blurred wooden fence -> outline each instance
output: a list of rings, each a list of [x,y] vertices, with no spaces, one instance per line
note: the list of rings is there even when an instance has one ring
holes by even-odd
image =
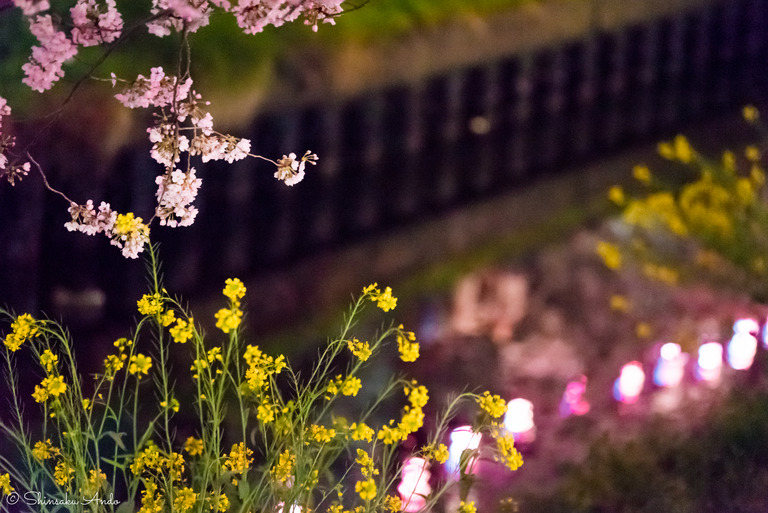
[[[232,165],[207,165],[203,170],[204,185],[199,200],[200,216],[193,227],[174,230],[159,229],[168,282],[175,290],[190,291],[197,287],[218,286],[225,276],[245,277],[317,252],[381,233],[558,173],[578,169],[578,164],[638,141],[658,140],[689,124],[766,99],[768,80],[768,3],[763,0],[728,0],[696,10],[608,33],[594,33],[577,40],[430,78],[424,81],[371,92],[346,101],[313,105],[261,115],[252,124],[253,149],[269,156],[309,149],[320,155],[319,165],[310,169],[304,182],[292,188],[276,181],[269,166],[252,159]],[[32,286],[42,301],[58,285],[77,289],[81,273],[96,273],[108,297],[116,291],[135,302],[132,282],[144,287],[140,269],[114,279],[120,256],[103,240],[94,241],[63,231],[61,211],[38,213],[38,205],[60,200],[49,195],[36,195],[34,208],[13,210],[31,218],[23,222],[35,229],[19,239],[6,232],[9,245],[2,248],[3,275],[0,286],[22,298],[21,288]],[[157,165],[148,159],[146,148],[137,148],[125,157],[125,169],[106,190],[114,192],[113,205],[128,204],[137,212],[151,213]],[[13,203],[7,190],[0,195],[0,214]]]

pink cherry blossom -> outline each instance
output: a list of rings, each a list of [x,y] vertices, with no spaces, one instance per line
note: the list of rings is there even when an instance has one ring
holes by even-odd
[[[157,195],[158,205],[156,209],[156,214],[160,219],[160,224],[171,227],[182,226],[188,226],[193,223],[198,211],[192,204],[197,195],[202,179],[196,177],[195,169],[191,168],[188,174],[178,170],[173,170],[157,177],[156,182],[158,186]]]
[[[70,12],[74,26],[71,35],[74,42],[83,46],[93,46],[105,43],[111,43],[120,37],[123,27],[122,16],[116,7],[115,0],[106,0],[102,7],[94,0],[78,0],[77,4],[71,8]]]
[[[93,205],[93,201],[89,199],[84,206],[72,203],[68,210],[71,216],[71,220],[64,225],[68,231],[78,231],[90,235],[94,235],[100,233],[104,233],[111,237],[111,231],[117,217],[117,213],[111,210],[109,203],[101,202],[98,213]]]
[[[14,0],[14,4],[21,9],[25,16],[33,16],[51,8],[48,0]]]
[[[50,15],[38,15],[30,19],[30,30],[40,43],[40,46],[34,46],[29,62],[21,66],[26,75],[22,81],[34,90],[41,92],[51,88],[55,82],[64,76],[62,65],[77,54],[77,46],[68,39],[65,33],[57,30]]]

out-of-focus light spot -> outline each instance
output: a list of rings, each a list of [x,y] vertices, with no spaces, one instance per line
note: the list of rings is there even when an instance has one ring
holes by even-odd
[[[624,365],[621,370],[620,375],[614,382],[613,395],[616,400],[628,404],[632,404],[637,401],[644,386],[645,382],[645,373],[640,362],[634,361]]]
[[[571,381],[567,384],[559,406],[559,413],[561,417],[567,417],[571,415],[581,416],[589,412],[590,408],[590,404],[583,398],[586,391],[587,376],[582,375],[576,380]]]
[[[755,319],[749,318],[744,318],[736,320],[733,327],[734,333],[741,333],[756,334],[760,331],[759,323]]]
[[[469,120],[469,128],[471,132],[477,135],[484,135],[489,133],[491,129],[491,124],[489,120],[485,117],[481,116],[475,116]]]
[[[699,351],[696,370],[696,376],[698,380],[712,382],[717,381],[720,377],[722,367],[723,349],[722,345],[717,342],[708,342],[703,344],[699,347]]]
[[[728,345],[727,350],[727,357],[729,365],[734,369],[739,370],[746,370],[750,368],[755,358],[757,347],[757,339],[749,333],[745,332],[735,332]]]
[[[534,417],[534,407],[531,401],[521,398],[511,399],[507,404],[507,411],[504,418],[504,426],[506,430],[514,435],[516,441],[522,443],[529,443],[535,440],[536,435]]]
[[[280,502],[277,506],[279,509],[278,508],[278,513],[302,513],[302,509],[300,505],[295,504],[290,507],[287,511],[284,508],[284,503]]]
[[[685,366],[688,361],[688,355],[682,352],[679,344],[670,342],[662,345],[660,351],[660,355],[654,369],[654,383],[659,386],[664,387],[674,387],[679,385],[684,375]]]
[[[482,434],[473,432],[472,426],[462,426],[453,430],[450,436],[449,457],[445,464],[447,473],[455,477],[459,475],[462,462],[462,454],[466,451],[473,451],[478,448],[482,439]],[[466,462],[466,474],[474,473],[477,460],[476,455]]]
[[[424,458],[412,457],[406,460],[401,472],[401,481],[397,489],[403,504],[402,511],[410,513],[422,510],[426,504],[426,499],[430,494],[432,490],[429,481],[432,473],[428,470],[429,464]]]

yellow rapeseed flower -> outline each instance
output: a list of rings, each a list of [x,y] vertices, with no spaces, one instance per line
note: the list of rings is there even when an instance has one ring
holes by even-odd
[[[194,323],[194,318],[190,316],[188,320],[180,319],[176,319],[176,325],[168,330],[175,343],[184,343],[193,337],[195,332]]]
[[[72,474],[76,471],[68,463],[61,459],[57,464],[54,470],[54,478],[56,482],[59,486],[67,486],[72,478]]]
[[[193,509],[197,501],[198,495],[194,490],[188,487],[184,487],[180,489],[176,489],[174,494],[173,511],[183,513],[184,513]]]
[[[223,289],[223,293],[231,302],[236,303],[245,296],[246,291],[246,287],[240,279],[236,278],[230,278],[225,281],[225,288]]]
[[[622,256],[618,246],[612,244],[605,241],[598,241],[596,248],[596,253],[602,258],[604,265],[610,269],[616,270],[622,267]]]
[[[221,513],[225,512],[230,508],[230,503],[228,498],[224,493],[218,494],[215,492],[211,492],[209,495],[210,507],[209,505],[211,511],[217,511]]]
[[[202,455],[204,449],[203,440],[190,436],[185,442],[184,446],[184,450],[192,456],[197,456]]]
[[[417,360],[419,356],[419,344],[415,340],[416,338],[414,332],[409,331],[405,331],[402,324],[398,326],[397,338],[398,350],[402,361],[407,362],[413,362]]]
[[[37,321],[29,314],[25,313],[18,316],[11,325],[12,332],[5,337],[4,344],[11,352],[17,351],[26,340],[39,335],[39,327],[44,321]]]
[[[646,185],[650,183],[652,175],[650,169],[645,165],[635,165],[633,168],[633,177],[638,181]]]
[[[443,464],[447,461],[449,456],[449,452],[448,448],[445,444],[441,443],[436,446],[433,443],[426,446],[422,447],[422,453],[426,459],[435,459],[438,463]]]
[[[420,429],[423,425],[424,415],[422,408],[412,408],[407,405],[404,409],[404,413],[398,426],[398,429],[405,438],[410,433],[414,433]]]
[[[67,386],[62,376],[56,376],[47,378],[43,381],[44,383],[47,381],[46,385],[45,385],[49,396],[57,397],[62,394],[66,392]]]
[[[513,434],[505,430],[499,426],[495,426],[491,433],[496,442],[497,453],[494,457],[495,460],[501,462],[508,468],[513,471],[517,470],[523,463],[522,456],[514,445],[514,438]]]
[[[423,408],[427,403],[429,399],[428,390],[424,385],[417,385],[414,379],[411,386],[405,387],[404,391],[411,405],[416,408]]]
[[[369,478],[368,480],[364,481],[357,481],[355,485],[355,490],[360,496],[362,500],[369,501],[373,500],[376,496],[377,491],[375,482],[373,478]]]
[[[355,462],[359,464],[361,468],[361,472],[364,477],[370,478],[374,476],[379,474],[379,470],[375,468],[375,463],[372,457],[365,450],[358,448],[357,451],[357,456]]]
[[[253,460],[252,456],[253,452],[251,449],[247,448],[243,442],[233,445],[230,452],[223,465],[223,469],[226,471],[231,471],[237,473],[243,473],[248,470]]]
[[[368,342],[360,342],[356,337],[351,340],[347,341],[347,345],[352,354],[362,361],[366,361],[371,356],[372,352],[370,346]]]
[[[10,475],[7,473],[0,475],[0,489],[3,495],[9,495],[16,490],[11,486],[10,481]]]
[[[315,424],[311,424],[309,430],[309,434],[312,439],[313,440],[319,443],[328,443],[335,437],[336,433],[335,429],[331,428],[327,428],[324,426]]]
[[[610,187],[608,193],[608,199],[613,203],[619,206],[623,206],[626,202],[626,198],[622,187],[617,185],[613,185],[615,186]]]
[[[363,294],[368,296],[370,300],[377,303],[377,307],[381,308],[385,312],[395,308],[397,300],[392,294],[392,290],[391,287],[386,287],[383,293],[378,287],[376,283],[368,286],[363,289]]]
[[[742,110],[742,114],[745,120],[750,123],[754,123],[757,122],[760,116],[759,111],[754,105],[745,105]]]
[[[43,367],[48,374],[52,373],[55,366],[58,362],[58,356],[53,353],[50,349],[45,349],[43,353],[40,356],[40,362]]]
[[[278,456],[278,460],[274,467],[270,470],[273,477],[274,481],[284,483],[288,482],[293,476],[296,459],[296,455],[291,453],[290,449],[287,449]]]
[[[391,495],[388,495],[384,500],[385,507],[388,511],[392,513],[396,513],[400,512],[403,508],[403,503],[400,497]]]
[[[262,404],[257,407],[257,419],[263,423],[267,424],[274,421],[275,417],[275,413],[274,409],[271,404]]]
[[[119,356],[111,354],[104,360],[105,374],[104,373],[106,380],[112,381],[116,373],[124,367],[124,361],[127,357],[123,353]]]
[[[147,375],[152,365],[151,358],[142,354],[143,353],[139,353],[130,357],[130,364],[128,370],[129,373],[133,375],[136,374],[143,374]]]
[[[230,309],[224,308],[221,309],[214,315],[217,321],[215,326],[225,333],[228,333],[238,327],[242,321],[243,311],[236,307]]]
[[[138,310],[142,315],[151,316],[155,316],[161,314],[163,310],[163,298],[158,292],[153,294],[144,294],[141,299],[137,301]]]
[[[377,432],[377,439],[381,440],[386,445],[391,445],[407,439],[408,433],[401,430],[399,425],[393,427],[394,420],[390,420],[389,425],[385,425]]]
[[[747,160],[754,163],[759,162],[761,158],[761,153],[759,148],[752,145],[750,145],[744,148],[744,154]]]
[[[361,423],[353,423],[350,427],[350,435],[353,440],[358,441],[364,440],[370,442],[375,434],[374,430],[368,426],[364,423],[360,422]]]
[[[59,455],[60,451],[57,447],[53,446],[51,440],[47,439],[46,441],[40,441],[36,442],[34,447],[32,451],[33,457],[39,461],[43,461],[54,457]]]
[[[483,396],[477,397],[476,400],[482,410],[488,413],[491,417],[496,418],[503,417],[507,410],[506,402],[498,395],[491,395],[489,391],[485,391]]]
[[[176,319],[175,315],[175,311],[173,309],[169,309],[160,315],[158,320],[163,327],[167,327],[174,323]]]

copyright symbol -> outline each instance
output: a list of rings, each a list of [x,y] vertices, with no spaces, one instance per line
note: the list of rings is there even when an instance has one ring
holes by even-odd
[[[13,505],[19,502],[20,496],[17,492],[14,491],[7,495],[7,502],[9,505]]]

